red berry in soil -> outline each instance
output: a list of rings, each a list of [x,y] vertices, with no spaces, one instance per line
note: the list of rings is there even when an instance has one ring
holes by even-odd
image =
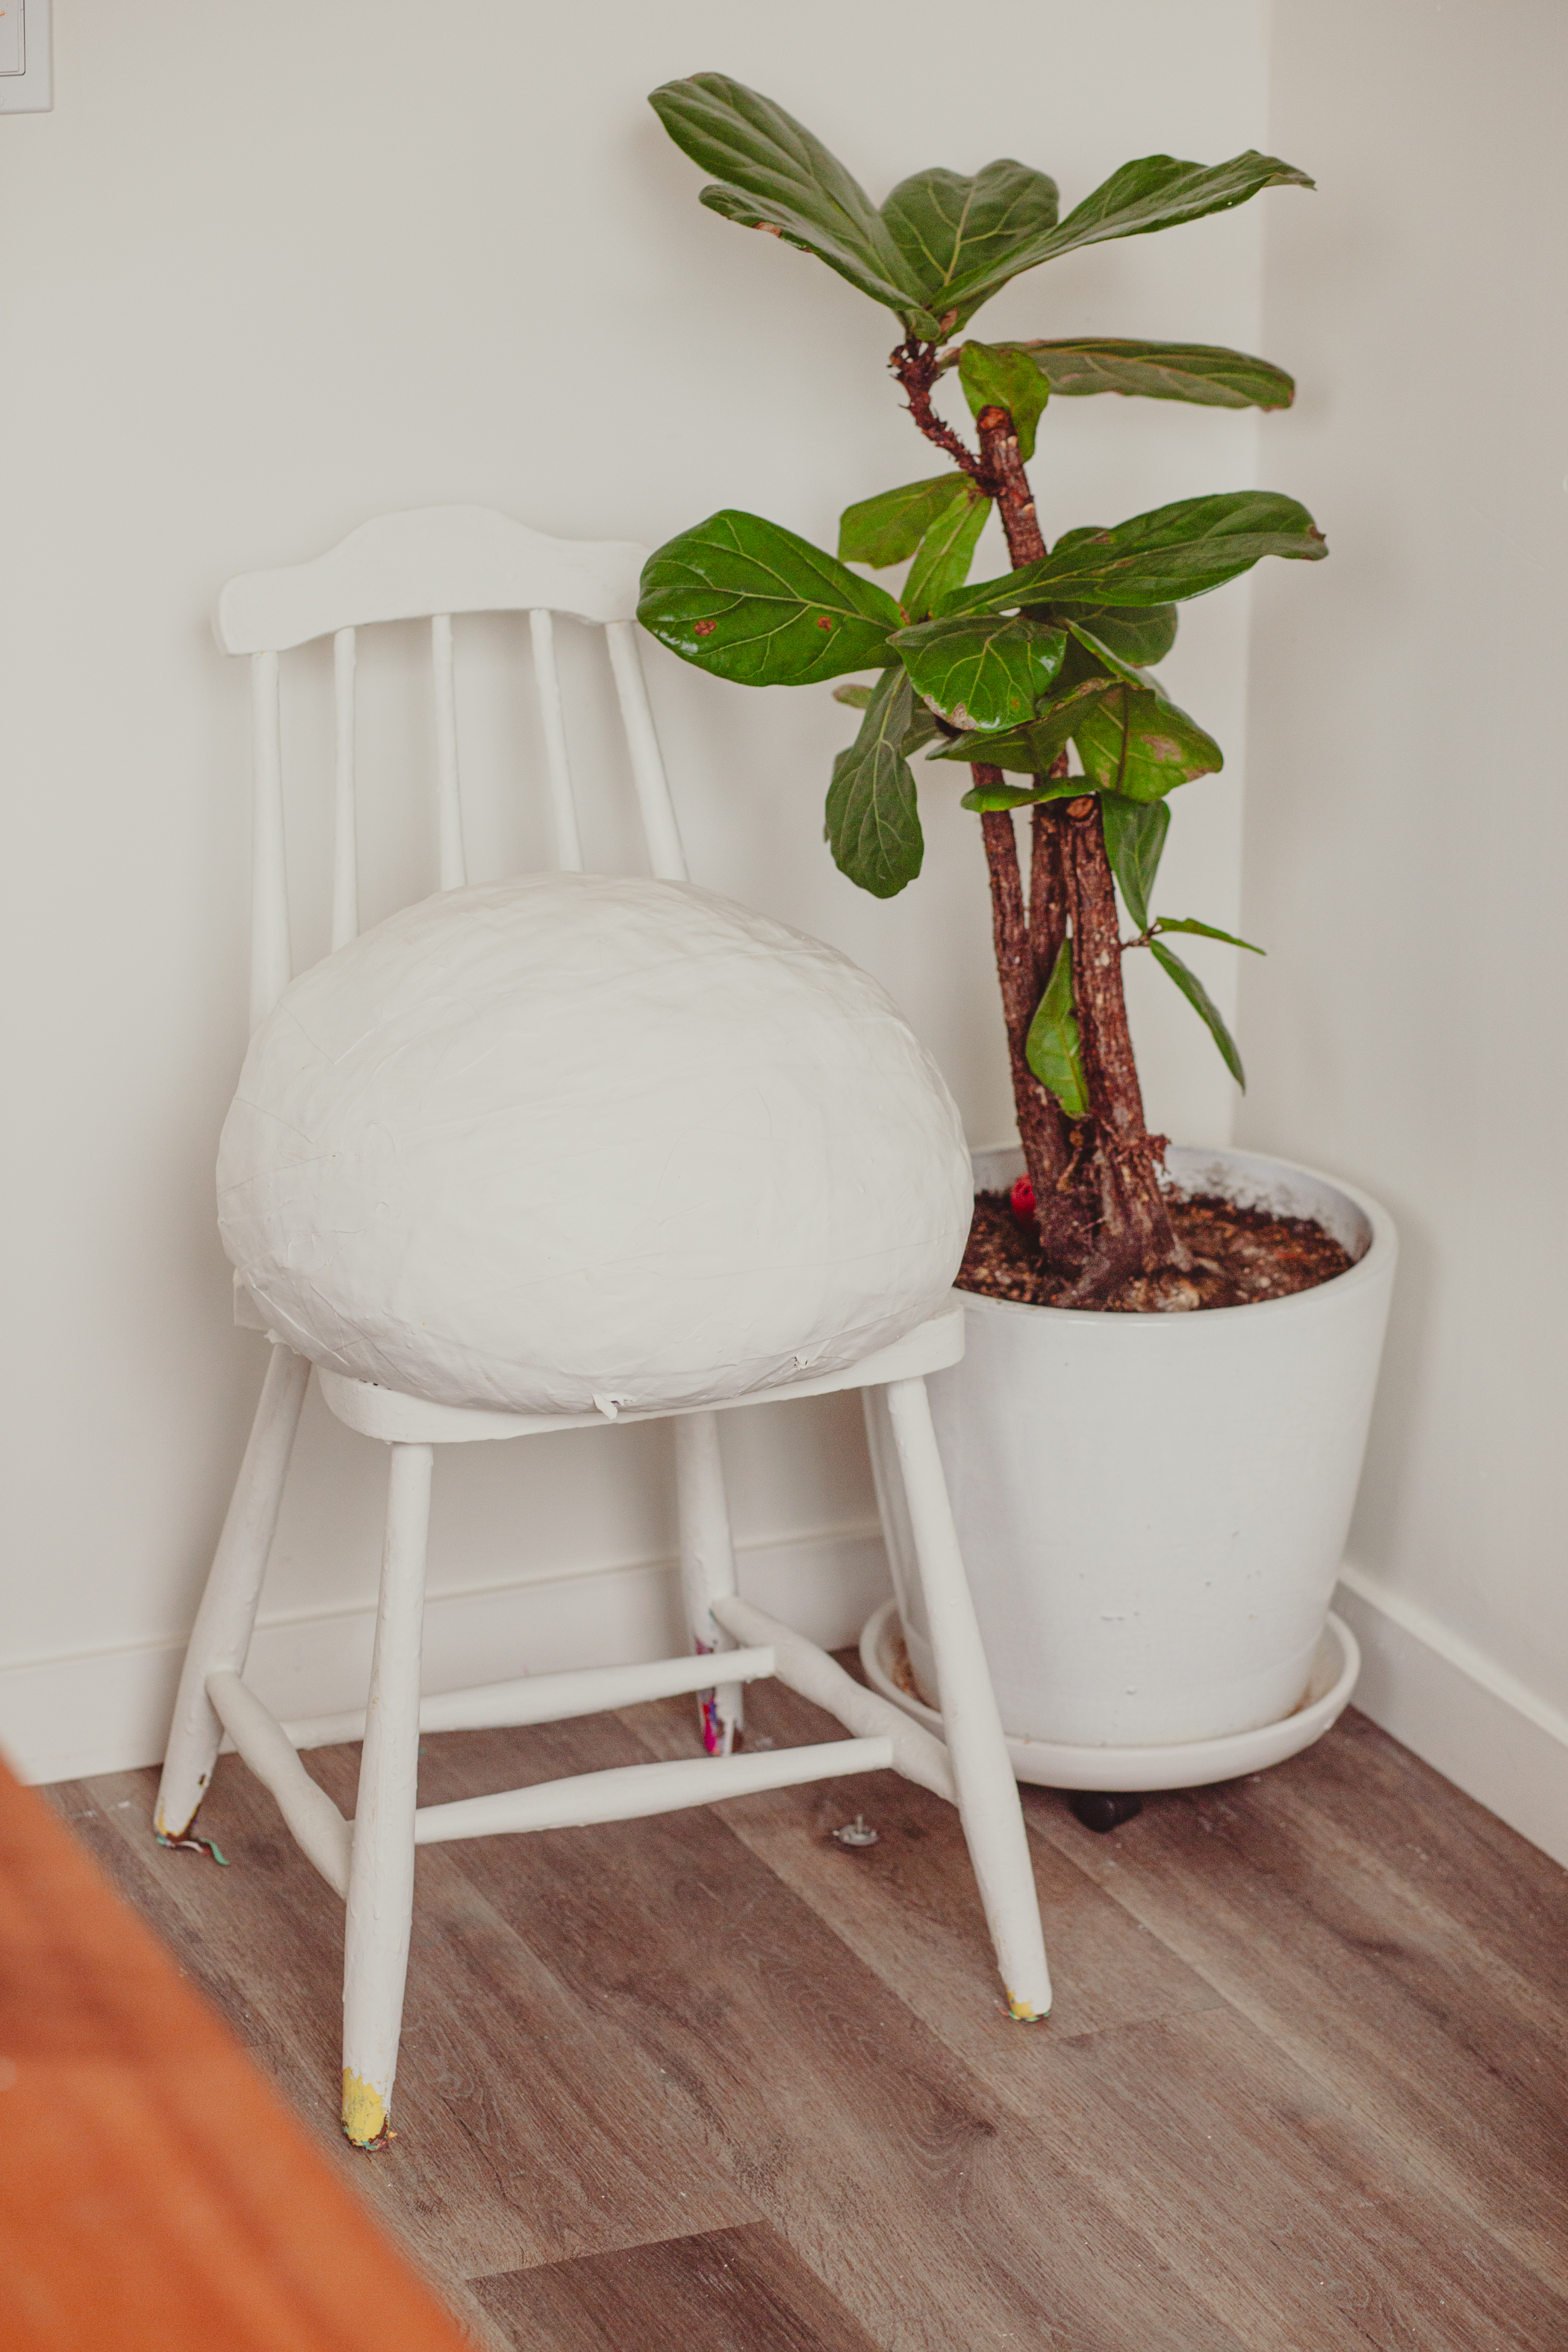
[[[1036,1210],[1036,1197],[1030,1179],[1026,1175],[1017,1179],[1011,1188],[1010,1200],[1012,1210],[1020,1219],[1032,1220]]]

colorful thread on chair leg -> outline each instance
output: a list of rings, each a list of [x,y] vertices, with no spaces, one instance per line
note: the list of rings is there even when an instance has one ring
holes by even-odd
[[[718,1756],[724,1751],[723,1724],[719,1710],[717,1688],[710,1687],[700,1692],[699,1697],[703,1743],[708,1755]]]
[[[1008,1991],[1006,1998],[1010,2015],[1015,2021],[1022,2022],[1045,2022],[1048,2020],[1049,2011],[1037,2009]]]
[[[227,1860],[212,1839],[193,1834],[188,1828],[184,1833],[178,1835],[168,1834],[161,1826],[154,1824],[154,1839],[161,1847],[174,1851],[186,1850],[207,1853],[221,1866],[228,1866]]]

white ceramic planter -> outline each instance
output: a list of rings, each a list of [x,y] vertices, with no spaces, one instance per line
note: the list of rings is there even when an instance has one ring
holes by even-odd
[[[1309,1292],[1238,1307],[1169,1315],[1113,1315],[1021,1306],[965,1294],[966,1357],[928,1384],[954,1512],[1005,1727],[1015,1738],[1081,1748],[1139,1748],[1220,1739],[1279,1722],[1302,1705],[1312,1674],[1359,1479],[1393,1280],[1397,1242],[1387,1213],[1352,1187],[1281,1161],[1239,1151],[1172,1149],[1168,1164],[1180,1188],[1321,1221],[1357,1261],[1346,1274]],[[894,1512],[891,1563],[911,1668],[926,1696],[939,1703],[919,1587]],[[976,1186],[1007,1184],[1023,1166],[1016,1151],[975,1155]]]

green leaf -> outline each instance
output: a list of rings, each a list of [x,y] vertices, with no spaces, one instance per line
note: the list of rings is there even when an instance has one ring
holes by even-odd
[[[1295,381],[1283,371],[1257,357],[1221,347],[1115,338],[1079,338],[1061,341],[1026,341],[1011,347],[1028,357],[1048,383],[1052,394],[1073,397],[1110,393],[1236,408],[1281,409],[1292,404]]]
[[[963,733],[930,755],[931,759],[989,764],[1034,775],[1045,773],[1090,712],[1108,698],[1120,698],[1124,690],[1114,679],[1099,677],[1086,678],[1037,709],[1035,719],[1022,726],[999,732]],[[1077,792],[1096,789],[1093,780],[1080,777],[1072,781]]]
[[[908,758],[928,742],[943,738],[943,728],[928,704],[918,696],[912,696],[912,713],[900,745],[903,757]]]
[[[1244,1092],[1246,1088],[1245,1073],[1239,1054],[1226,1023],[1199,979],[1173,951],[1164,948],[1157,939],[1149,941],[1151,952],[1204,1020],[1229,1071]]]
[[[1193,919],[1157,919],[1152,928],[1159,934],[1173,932],[1195,934],[1224,942],[1259,955],[1265,955],[1267,951],[1237,936]],[[1149,929],[1145,921],[1140,928]]]
[[[1069,615],[1122,660],[1141,668],[1152,667],[1166,656],[1173,646],[1177,631],[1177,612],[1173,604],[1139,608],[1071,607]]]
[[[912,622],[939,610],[947,597],[963,587],[977,542],[991,508],[991,501],[963,477],[965,499],[953,501],[930,527],[921,542],[900,593],[900,604]]]
[[[746,226],[771,230],[785,241],[813,254],[863,292],[898,313],[912,331],[931,339],[943,331],[923,307],[921,287],[869,197],[836,157],[793,117],[765,97],[724,75],[704,73],[662,85],[648,100],[672,140],[700,166],[717,174],[720,184],[703,188],[700,199],[709,208]]]
[[[642,575],[637,618],[667,648],[713,674],[752,686],[806,683],[887,663],[886,639],[902,618],[889,595],[793,532],[741,510],[724,509],[668,542],[649,558]]]
[[[901,751],[912,712],[912,694],[906,674],[895,668],[888,670],[874,690],[855,743],[836,758],[826,804],[826,835],[836,865],[854,883],[880,898],[894,896],[920,873],[924,853],[914,779]]]
[[[831,691],[834,699],[849,707],[864,709],[869,703],[874,688],[862,683],[835,685]]]
[[[1016,347],[972,341],[963,343],[959,359],[960,380],[972,413],[977,418],[988,405],[1006,409],[1013,418],[1020,457],[1026,462],[1034,454],[1037,423],[1049,397],[1049,383],[1041,370]]]
[[[881,569],[914,556],[924,536],[951,509],[961,508],[973,494],[969,478],[955,468],[942,475],[897,488],[847,508],[840,519],[838,559]]]
[[[1271,184],[1313,185],[1310,177],[1280,160],[1248,151],[1219,165],[1207,166],[1160,154],[1125,163],[1058,225],[1016,246],[990,264],[981,263],[947,287],[945,300],[963,313],[972,311],[1017,274],[1085,245],[1171,227],[1243,203]]]
[[[1037,702],[1057,678],[1066,652],[1066,632],[1019,616],[1006,620],[991,615],[954,620],[941,618],[896,631],[889,641],[900,655],[916,689],[944,718],[967,732],[1016,727],[1032,719]]]
[[[962,797],[961,807],[981,813],[1009,810],[1058,799],[1078,797],[1094,789],[1081,775],[1058,778],[1036,777],[1026,786],[1011,786],[1005,784],[974,786]]]
[[[1224,755],[1212,738],[1164,695],[1154,680],[1146,678],[1141,689],[1110,695],[1085,712],[1073,729],[1073,737],[1087,774],[1104,788],[1137,802],[1151,802],[1199,775],[1220,771]]]
[[[978,584],[952,602],[953,612],[993,611],[1045,602],[1150,607],[1206,593],[1243,572],[1265,556],[1315,560],[1327,554],[1327,544],[1303,506],[1278,493],[1244,491],[1176,501],[1103,530],[1068,532],[1047,558],[996,580]]]
[[[913,174],[896,186],[880,210],[882,220],[930,310],[944,319],[943,333],[963,323],[973,305],[955,304],[949,291],[956,280],[1006,269],[1008,257],[1056,226],[1059,195],[1055,183],[1042,173],[1006,158],[992,162],[971,178],[937,167]]]
[[[1128,911],[1140,934],[1151,928],[1149,902],[1170,822],[1170,807],[1163,799],[1143,803],[1110,791],[1101,793],[1101,814],[1107,855]]]
[[[1073,1008],[1071,942],[1064,940],[1028,1032],[1025,1055],[1031,1071],[1056,1098],[1066,1115],[1073,1119],[1083,1117],[1089,1109],[1088,1091],[1080,1056],[1080,1031]]]

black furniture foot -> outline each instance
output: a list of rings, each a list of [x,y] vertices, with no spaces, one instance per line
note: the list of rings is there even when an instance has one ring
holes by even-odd
[[[1087,1828],[1095,1832],[1105,1833],[1139,1814],[1142,1809],[1142,1796],[1132,1792],[1099,1792],[1076,1790],[1068,1792],[1069,1807],[1077,1819]]]

